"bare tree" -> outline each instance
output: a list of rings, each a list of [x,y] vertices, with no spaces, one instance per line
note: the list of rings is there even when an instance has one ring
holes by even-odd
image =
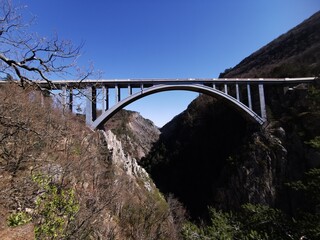
[[[33,21],[32,18],[28,19],[23,15],[23,7],[14,7],[10,0],[0,0],[0,73],[10,79],[19,80],[20,85],[23,86],[28,83],[33,85],[35,80],[46,80],[53,88],[53,83],[49,79],[52,74],[62,75],[72,72],[78,73],[80,72],[76,64],[82,45],[78,46],[73,45],[71,41],[65,40],[61,40],[57,35],[51,38],[41,37],[37,34],[28,32],[29,28]],[[90,71],[81,72],[81,76],[77,76],[79,80],[84,79],[92,72]]]

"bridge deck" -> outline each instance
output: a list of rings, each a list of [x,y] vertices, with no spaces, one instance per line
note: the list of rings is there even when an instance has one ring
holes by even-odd
[[[129,85],[134,88],[135,87],[140,87],[142,83],[144,87],[160,84],[203,84],[203,85],[210,84],[243,84],[247,83],[252,84],[283,84],[308,83],[313,81],[317,78],[313,77],[306,77],[304,78],[193,78],[171,79],[131,79],[111,79],[91,80],[89,79],[80,81],[78,80],[53,80],[50,85],[47,81],[42,80],[40,81],[35,81],[33,82],[42,88],[51,89],[62,89],[62,87],[76,88],[81,89],[87,88],[89,86],[100,86],[113,87],[117,85],[119,87],[125,87]],[[0,85],[9,83],[5,80],[0,80]]]

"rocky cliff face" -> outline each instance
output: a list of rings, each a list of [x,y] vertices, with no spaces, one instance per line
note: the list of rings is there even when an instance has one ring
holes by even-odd
[[[137,160],[130,155],[125,152],[122,145],[122,141],[118,140],[116,135],[112,133],[109,129],[107,132],[103,131],[99,134],[102,134],[105,140],[105,142],[111,154],[111,164],[115,166],[118,170],[117,172],[122,172],[133,180],[138,187],[138,182],[142,184],[147,191],[151,192],[156,190],[155,186],[148,174],[141,166],[137,164]]]
[[[151,121],[144,118],[138,113],[136,112],[125,110],[121,110],[109,121],[106,123],[105,128],[106,130],[110,130],[117,135],[118,139],[122,142],[123,147],[125,151],[138,160],[145,156],[149,151],[152,146],[152,144],[158,140],[160,133],[160,131]]]
[[[161,129],[162,133],[158,142],[147,156],[142,159],[143,166],[147,168],[159,189],[166,193],[172,193],[185,204],[191,215],[196,218],[205,216],[209,205],[228,210],[238,208],[246,202],[267,204],[273,206],[277,205],[277,199],[285,173],[287,161],[287,153],[280,138],[273,135],[267,130],[260,130],[259,126],[253,125],[241,117],[237,111],[226,106],[222,101],[202,95],[191,103],[186,111],[179,115]],[[274,128],[273,130],[281,132],[281,129]]]

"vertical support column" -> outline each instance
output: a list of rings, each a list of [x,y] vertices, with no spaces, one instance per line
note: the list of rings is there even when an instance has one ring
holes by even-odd
[[[224,84],[224,93],[227,94],[228,94],[228,88],[227,84]]]
[[[90,87],[88,87],[86,93],[86,122],[87,125],[91,125],[92,121],[92,88]]]
[[[109,88],[105,86],[102,87],[103,97],[103,111],[107,111],[109,108]]]
[[[86,124],[90,125],[96,118],[96,87],[92,86],[87,88],[87,92],[86,97],[87,95],[86,106]]]
[[[212,87],[214,89],[216,89],[216,86],[213,82]]]
[[[247,83],[247,88],[248,102],[248,106],[252,111],[252,103],[251,94],[250,85],[251,84]]]
[[[118,103],[121,99],[120,93],[120,89],[118,85],[115,85],[115,96],[116,100],[115,98],[115,103]]]
[[[130,84],[128,86],[128,95],[131,96],[132,94],[132,88]]]
[[[258,86],[259,90],[259,94],[260,106],[261,116],[263,120],[266,120],[267,119],[266,108],[265,101],[264,88],[263,84],[259,84]]]
[[[97,98],[96,87],[94,86],[91,87],[92,95],[92,104],[91,102],[92,106],[92,121],[96,120],[97,116],[96,109],[97,111]]]
[[[63,111],[65,110],[67,102],[67,88],[68,87],[64,86],[62,88],[62,95],[61,93],[62,101]]]
[[[236,98],[239,102],[240,100],[240,94],[239,89],[239,85],[237,82],[236,87]]]
[[[71,87],[69,90],[69,100],[68,105],[69,103],[69,109],[71,113],[73,109],[73,90]]]
[[[144,89],[143,83],[142,82],[140,86],[141,90],[141,93],[143,93]]]

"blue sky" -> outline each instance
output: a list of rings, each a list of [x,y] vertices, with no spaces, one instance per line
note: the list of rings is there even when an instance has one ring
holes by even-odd
[[[205,78],[216,77],[227,68],[234,66],[247,56],[320,10],[320,0],[167,0],[103,0],[99,1],[75,0],[35,1],[20,0],[15,2],[24,4],[28,6],[27,11],[36,16],[37,20],[32,29],[41,35],[49,36],[56,32],[61,38],[70,39],[76,44],[84,42],[83,53],[79,61],[79,65],[86,65],[93,62],[95,68],[103,72],[102,79],[123,78]],[[191,100],[196,97],[197,93],[181,92],[171,92],[153,95],[131,104],[128,108],[139,112],[156,123],[156,125],[161,126],[187,107]]]

